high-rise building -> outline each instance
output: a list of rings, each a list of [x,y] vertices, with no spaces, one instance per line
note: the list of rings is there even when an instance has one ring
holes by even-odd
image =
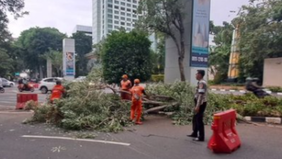
[[[90,26],[76,25],[76,26],[73,32],[74,33],[81,32],[86,34],[84,35],[92,36],[92,27]]]
[[[93,23],[92,27],[93,31],[92,30],[93,44],[97,43],[101,40],[109,33],[113,30],[118,30],[119,28],[123,28],[127,30],[127,31],[131,31],[134,27],[136,21],[137,21],[138,17],[136,13],[138,6],[139,0],[92,0],[93,14]]]

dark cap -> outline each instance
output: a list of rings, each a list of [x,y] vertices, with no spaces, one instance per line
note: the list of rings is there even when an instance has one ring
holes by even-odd
[[[197,73],[201,75],[203,78],[205,75],[205,70],[197,70]]]
[[[61,85],[61,81],[59,80],[57,80],[56,83],[57,85]]]

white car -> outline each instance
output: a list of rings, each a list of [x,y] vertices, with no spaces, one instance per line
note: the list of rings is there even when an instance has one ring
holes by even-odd
[[[39,83],[39,87],[38,87],[42,94],[46,94],[49,92],[47,91],[52,91],[53,88],[56,84],[57,79],[58,80],[62,81],[64,79],[60,77],[49,77],[51,78],[46,78],[42,79]]]
[[[2,83],[3,87],[11,87],[15,86],[15,83],[4,78],[2,78]]]

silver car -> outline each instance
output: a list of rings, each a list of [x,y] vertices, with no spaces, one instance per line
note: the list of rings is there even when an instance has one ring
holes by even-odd
[[[2,78],[2,83],[3,87],[11,87],[15,86],[15,83],[4,78]]]

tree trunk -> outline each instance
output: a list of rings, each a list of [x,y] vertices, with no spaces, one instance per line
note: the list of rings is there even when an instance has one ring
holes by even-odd
[[[183,58],[184,59],[185,58],[179,57],[178,61],[180,73],[181,81],[186,81],[184,70]]]
[[[182,33],[180,33],[180,42],[181,40],[180,45],[180,54],[178,62],[179,62],[179,66],[181,81],[186,81],[185,75],[184,66],[183,62],[185,53],[184,38]]]

